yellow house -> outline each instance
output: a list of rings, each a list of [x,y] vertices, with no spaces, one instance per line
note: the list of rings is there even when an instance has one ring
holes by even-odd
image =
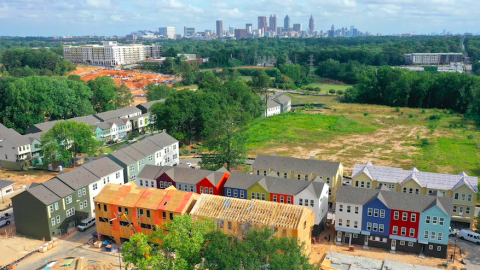
[[[247,200],[206,194],[202,194],[190,213],[195,219],[210,218],[216,222],[217,229],[241,238],[247,233],[250,228],[258,228],[265,227],[272,228],[276,236],[295,237],[299,243],[305,243],[305,248],[304,252],[309,253],[311,249],[311,234],[314,224],[315,214],[309,207],[258,200]]]
[[[464,224],[473,229],[476,197],[478,190],[478,177],[469,176],[463,172],[457,175],[442,174],[438,173],[422,172],[415,168],[408,170],[403,170],[402,168],[375,166],[369,162],[365,164],[356,164],[352,176],[352,186],[363,188],[369,188],[374,189],[380,186],[385,186],[393,191],[416,194],[443,196],[453,198],[453,210],[452,223],[460,225]]]
[[[296,179],[306,181],[324,181],[329,187],[329,208],[334,210],[337,190],[342,185],[343,177],[343,165],[339,162],[334,162],[318,160],[314,158],[304,159],[285,157],[281,157],[273,154],[271,155],[258,155],[255,160],[252,166],[253,173],[257,175],[270,176],[275,176],[285,178]]]

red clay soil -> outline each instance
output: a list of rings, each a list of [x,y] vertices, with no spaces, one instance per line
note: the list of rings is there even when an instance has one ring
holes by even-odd
[[[141,89],[152,83],[165,81],[169,78],[165,76],[159,76],[152,74],[121,70],[117,71],[118,70],[98,70],[86,75],[82,76],[82,80],[87,81],[92,80],[100,76],[105,76],[110,75],[111,77],[118,76],[118,78],[113,78],[114,80],[119,86],[123,84],[127,86],[131,90],[136,90]],[[125,78],[128,78],[128,80],[121,80]]]

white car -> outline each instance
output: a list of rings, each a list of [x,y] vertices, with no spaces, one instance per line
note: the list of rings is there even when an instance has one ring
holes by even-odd
[[[457,231],[454,229],[450,227],[449,230],[449,236],[456,236],[457,235]]]

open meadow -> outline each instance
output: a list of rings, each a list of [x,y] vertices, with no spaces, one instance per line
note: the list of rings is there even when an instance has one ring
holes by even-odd
[[[275,153],[280,155],[303,158],[315,157],[322,160],[339,161],[345,166],[345,175],[351,176],[354,164],[370,162],[376,165],[400,167],[410,169],[414,166],[423,171],[457,174],[463,171],[470,175],[480,175],[480,158],[479,153],[480,141],[479,130],[473,121],[466,119],[461,115],[435,109],[427,109],[395,108],[384,106],[342,103],[339,96],[308,96],[293,94],[288,94],[292,99],[292,104],[309,103],[318,103],[327,104],[326,108],[299,111],[255,120],[245,131],[247,135],[247,145],[250,157],[260,154],[270,154]]]

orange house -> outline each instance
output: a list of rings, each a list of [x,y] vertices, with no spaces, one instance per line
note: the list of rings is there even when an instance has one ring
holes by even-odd
[[[152,188],[139,188],[134,182],[130,182],[124,185],[109,184],[103,188],[99,195],[94,199],[96,211],[97,232],[102,235],[111,237],[118,243],[128,240],[135,231],[130,227],[130,223],[135,228],[136,232],[141,232],[146,235],[150,235],[155,229],[158,224],[161,228],[163,223],[171,221],[175,215],[180,215],[189,212],[200,195],[190,192],[178,191],[173,187],[163,190]],[[116,218],[126,213],[128,219]]]

